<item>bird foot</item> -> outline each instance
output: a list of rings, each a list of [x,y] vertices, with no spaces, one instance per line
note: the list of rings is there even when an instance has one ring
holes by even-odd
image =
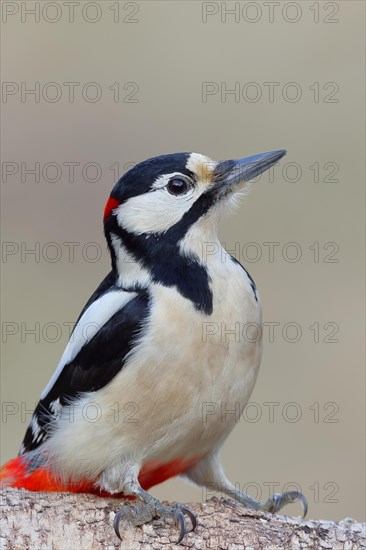
[[[186,506],[178,504],[167,506],[154,499],[153,502],[137,504],[130,506],[122,506],[117,512],[114,519],[114,526],[115,532],[119,539],[122,540],[120,532],[120,524],[121,520],[126,520],[137,526],[150,522],[153,518],[172,518],[175,522],[180,531],[177,543],[180,543],[188,531],[186,522],[185,515],[189,516],[192,526],[191,532],[196,528],[196,517],[192,511]]]
[[[276,493],[271,496],[265,504],[259,509],[270,512],[274,514],[280,511],[285,505],[299,501],[300,501],[303,509],[302,517],[304,518],[306,516],[308,509],[308,505],[306,497],[301,493],[297,491],[291,491],[280,494],[281,493]]]

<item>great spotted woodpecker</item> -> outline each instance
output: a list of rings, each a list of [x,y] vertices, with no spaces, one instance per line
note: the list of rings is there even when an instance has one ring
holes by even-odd
[[[305,516],[307,508],[306,497],[295,491],[274,495],[264,504],[239,491],[226,477],[219,460],[219,450],[236,423],[232,415],[204,414],[205,406],[213,403],[231,410],[239,404],[242,412],[254,387],[261,358],[262,344],[260,339],[249,340],[224,337],[217,330],[204,339],[204,326],[261,324],[261,306],[255,284],[246,270],[222,248],[217,235],[219,215],[246,191],[248,182],[274,165],[286,152],[281,150],[242,159],[217,162],[197,153],[168,154],[144,161],[127,172],[115,185],[105,207],[104,228],[113,268],[91,297],[82,311],[56,370],[42,394],[24,438],[18,457],[4,465],[1,472],[2,482],[15,487],[39,491],[71,491],[138,498],[138,503],[122,507],[116,514],[114,524],[116,533],[120,538],[120,521],[125,518],[139,525],[158,517],[172,517],[180,527],[179,543],[187,531],[186,515],[195,529],[196,519],[191,510],[183,505],[166,506],[146,492],[149,488],[173,476],[182,475],[199,484],[225,492],[247,507],[275,513],[289,502],[301,501]],[[90,406],[97,412],[91,420]],[[207,254],[208,246],[217,253]]]

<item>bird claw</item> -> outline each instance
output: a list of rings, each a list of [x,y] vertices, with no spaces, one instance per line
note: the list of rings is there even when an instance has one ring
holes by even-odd
[[[305,518],[308,510],[308,505],[306,497],[301,493],[297,491],[289,491],[281,494],[277,492],[269,498],[267,502],[263,506],[263,511],[267,511],[275,514],[282,509],[285,505],[299,501],[300,501],[302,506],[303,510],[302,518]]]
[[[122,517],[125,516],[125,519],[132,519],[131,516],[131,510],[129,510],[127,506],[122,506],[116,513],[114,518],[113,525],[115,532],[118,538],[122,541],[122,538],[120,532],[120,525]]]
[[[117,511],[114,518],[113,525],[115,532],[118,538],[122,541],[122,537],[121,537],[119,528],[120,524],[120,521],[123,514],[123,508],[121,508],[121,509]]]
[[[188,515],[190,519],[192,524],[192,528],[191,531],[194,531],[197,525],[197,522],[195,514],[189,508],[185,506],[181,505],[181,510]]]
[[[178,539],[177,544],[180,544],[184,537],[187,532],[186,523],[184,516],[184,513],[188,515],[190,519],[192,524],[192,528],[191,531],[195,530],[197,524],[196,517],[192,511],[188,508],[185,506],[181,505],[177,507],[178,511],[177,520],[178,525],[179,523],[180,531]]]
[[[117,511],[114,520],[113,524],[115,532],[118,538],[122,540],[120,532],[120,525],[122,518],[129,520],[136,525],[140,525],[152,520],[154,517],[163,518],[172,518],[174,519],[179,530],[178,545],[181,542],[188,531],[186,521],[184,514],[185,514],[190,518],[192,525],[191,532],[195,529],[197,524],[195,514],[187,507],[183,505],[166,506],[158,502],[158,503],[142,505],[128,506],[124,506]]]
[[[141,525],[150,521],[153,517],[152,510],[147,506],[138,504],[134,506],[123,506],[116,512],[113,524],[115,532],[118,538],[122,540],[120,532],[120,524],[122,519],[129,521],[135,525]]]

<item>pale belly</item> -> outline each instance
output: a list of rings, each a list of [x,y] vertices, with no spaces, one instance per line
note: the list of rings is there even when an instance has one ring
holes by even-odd
[[[153,291],[153,305],[148,327],[141,342],[136,347],[129,361],[111,383],[94,395],[84,397],[75,409],[73,423],[63,423],[62,438],[53,437],[53,453],[57,458],[64,475],[95,477],[103,470],[104,489],[118,491],[132,465],[137,469],[152,461],[162,463],[181,458],[189,459],[196,456],[202,456],[221,445],[237,422],[254,386],[261,357],[261,339],[247,330],[250,325],[260,327],[261,319],[260,307],[254,299],[251,287],[239,266],[230,276],[229,287],[225,273],[218,281],[218,286],[214,291],[214,304],[212,316],[198,314],[190,302],[177,294],[175,290],[157,285]],[[90,402],[97,403],[98,422],[85,421],[85,409]]]

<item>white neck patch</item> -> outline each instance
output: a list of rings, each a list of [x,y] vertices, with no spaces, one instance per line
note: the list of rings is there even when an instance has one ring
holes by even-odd
[[[112,245],[116,254],[116,260],[119,277],[118,278],[118,285],[124,289],[133,288],[137,285],[144,287],[148,285],[150,281],[149,272],[140,265],[127,250],[123,244],[117,236],[112,234],[111,237]]]

